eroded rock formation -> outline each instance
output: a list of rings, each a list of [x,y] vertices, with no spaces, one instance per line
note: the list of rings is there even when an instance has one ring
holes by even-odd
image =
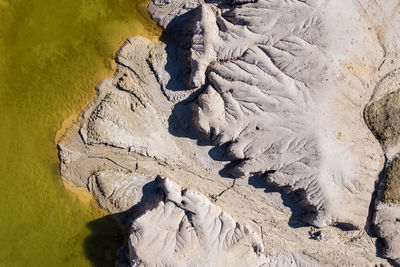
[[[398,206],[382,202],[383,193],[377,192],[376,206],[370,203],[386,158],[391,163],[398,150],[398,65],[396,61],[400,38],[396,33],[400,15],[397,1],[296,1],[268,0],[248,1],[154,0],[148,5],[149,12],[164,29],[169,39],[164,43],[154,42],[138,37],[128,39],[116,55],[117,68],[114,77],[106,79],[97,86],[97,96],[59,143],[62,177],[89,189],[102,207],[115,214],[129,232],[129,252],[127,264],[137,266],[296,266],[350,265],[365,266],[384,263],[382,259],[376,257],[375,239],[366,233],[371,206],[377,207],[372,219],[379,236],[387,241],[386,257],[399,261]],[[299,220],[317,227],[325,227],[322,234]],[[282,190],[283,202],[278,193],[271,192],[271,186]],[[154,179],[160,175],[169,179]]]
[[[160,181],[165,197],[156,207],[134,221],[131,227],[132,232],[129,238],[129,243],[131,254],[134,264],[141,263],[147,266],[260,266],[266,263],[266,258],[262,253],[264,249],[260,238],[251,227],[236,222],[232,217],[224,212],[204,196],[192,190],[185,190],[170,180],[166,179]]]
[[[381,45],[368,28],[369,18],[361,15],[357,2],[341,1],[260,1],[231,2],[227,1],[216,4],[199,1],[193,8],[193,24],[191,54],[191,85],[197,87],[205,86],[205,91],[197,99],[193,106],[195,123],[200,132],[216,145],[231,143],[227,149],[232,159],[241,161],[228,172],[237,177],[268,173],[267,180],[279,186],[304,191],[305,198],[303,204],[310,212],[309,222],[320,227],[340,222],[352,224],[359,228],[365,224],[374,183],[383,163],[379,145],[364,123],[362,110],[373,90],[371,76],[385,55]],[[157,7],[153,15],[163,25],[167,25],[171,15],[181,8],[181,13],[187,11],[186,1],[173,1]],[[359,203],[358,207],[346,205],[350,202]]]

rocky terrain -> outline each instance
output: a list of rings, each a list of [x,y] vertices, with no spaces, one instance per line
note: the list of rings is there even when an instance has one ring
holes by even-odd
[[[365,109],[365,117],[367,124],[380,142],[385,155],[386,162],[384,171],[382,171],[376,194],[375,206],[375,210],[373,222],[375,226],[376,234],[383,239],[384,245],[383,247],[384,253],[387,257],[394,260],[397,265],[400,265],[400,190],[400,169],[399,150],[400,125],[398,122],[400,113],[399,107],[400,101],[399,97],[400,89],[400,69],[396,68],[384,76],[377,84],[370,102],[367,105]]]
[[[117,69],[114,77],[103,80],[97,87],[97,95],[58,143],[62,178],[90,191],[101,206],[114,215],[126,229],[128,243],[119,252],[118,265],[148,266],[349,266],[400,265],[400,181],[398,153],[400,149],[400,96],[400,63],[397,59],[400,51],[400,4],[394,0],[361,1],[330,0],[186,0],[153,0],[148,7],[149,12],[164,30],[163,41],[152,42],[140,37],[129,38],[116,54]]]

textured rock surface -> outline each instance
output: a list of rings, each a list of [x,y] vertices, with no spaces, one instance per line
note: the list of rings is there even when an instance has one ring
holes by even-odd
[[[100,83],[97,87],[97,96],[85,110],[80,118],[67,132],[59,144],[62,178],[89,189],[102,207],[113,213],[118,213],[117,218],[128,228],[133,220],[144,220],[140,216],[153,216],[164,197],[159,194],[160,187],[153,179],[158,175],[171,177],[184,187],[202,194],[213,202],[216,209],[231,214],[233,220],[249,224],[258,232],[257,236],[261,238],[264,248],[264,256],[271,266],[319,266],[337,263],[344,266],[354,264],[363,266],[372,263],[383,263],[375,255],[374,240],[363,231],[342,231],[337,228],[326,229],[327,237],[320,241],[310,238],[310,228],[293,217],[292,212],[296,212],[296,205],[294,201],[285,197],[283,203],[278,192],[264,192],[265,185],[262,178],[256,179],[255,186],[239,181],[221,178],[219,172],[224,166],[225,162],[210,158],[217,152],[210,152],[211,146],[198,146],[196,140],[171,135],[168,128],[180,128],[180,123],[171,116],[175,94],[181,97],[180,92],[171,92],[171,98],[164,94],[159,83],[146,85],[144,76],[151,81],[157,80],[156,76],[166,75],[151,69],[148,64],[133,58],[132,63],[118,64],[115,76]],[[135,53],[136,42],[151,49],[156,45],[141,38],[132,38],[123,47],[133,54],[141,57],[143,53]],[[97,120],[123,129],[114,133],[102,128],[87,127]],[[151,146],[145,146],[133,140],[139,140],[138,136],[146,137]],[[158,44],[154,53],[165,54],[164,45]],[[121,96],[110,102],[104,101],[110,95]],[[140,76],[135,75],[139,67],[143,67]],[[132,264],[131,259],[119,263]],[[151,53],[144,52],[149,58]],[[147,57],[144,62],[150,62]],[[297,212],[300,219],[301,213]],[[141,257],[145,261],[149,259]]]
[[[366,121],[371,130],[380,141],[387,160],[378,189],[375,206],[374,222],[376,234],[383,239],[383,254],[394,261],[398,265],[400,265],[400,192],[399,194],[400,186],[399,178],[400,172],[400,163],[399,154],[400,150],[399,143],[399,138],[400,134],[399,125],[400,109],[399,111],[400,97],[400,72],[398,66],[384,75],[382,79],[378,82],[370,102],[365,109],[365,115]]]
[[[134,221],[131,227],[132,231],[129,241],[131,256],[135,263],[151,266],[259,266],[266,263],[266,259],[263,253],[263,245],[259,236],[247,225],[242,225],[209,201],[206,197],[192,190],[184,190],[170,180],[166,179],[161,181],[165,197],[156,208],[146,213]]]
[[[376,37],[368,30],[369,18],[360,14],[360,8],[356,1],[271,1],[262,0],[232,3],[221,1],[220,5],[199,1],[193,8],[193,30],[186,33],[192,35],[191,58],[191,86],[206,88],[193,106],[194,122],[201,133],[216,145],[229,143],[228,152],[233,160],[240,161],[228,173],[237,177],[268,173],[268,181],[282,187],[304,192],[303,206],[310,211],[308,222],[317,226],[324,226],[336,223],[348,223],[360,228],[365,224],[374,183],[383,163],[379,145],[364,123],[362,111],[372,92],[371,77],[383,58],[384,51]],[[164,5],[155,9],[153,16],[165,26],[172,16],[178,17],[188,9],[184,1],[166,1]],[[348,205],[349,202],[358,203],[357,207]]]
[[[391,157],[400,150],[399,146],[400,128],[400,122],[399,118],[400,112],[400,69],[395,69],[382,78],[375,89],[373,97],[370,103],[366,106],[365,113],[366,122],[377,137],[381,142],[386,153]]]
[[[97,87],[97,96],[59,143],[62,178],[91,191],[101,206],[117,216],[130,233],[127,265],[162,266],[315,266],[372,266],[386,263],[376,255],[375,239],[365,232],[374,187],[384,164],[384,156],[391,160],[397,152],[397,99],[389,94],[396,94],[397,61],[400,39],[396,32],[399,21],[398,1],[287,1],[279,0],[237,1],[153,0],[147,9],[164,29],[169,38],[166,43],[154,42],[138,37],[128,39],[116,55],[117,68],[114,77],[102,81]],[[396,260],[398,256],[398,208],[379,202],[383,195],[378,192],[373,222],[380,237],[387,241],[386,257]],[[211,144],[197,140],[194,129]],[[322,232],[308,225],[304,221],[318,227],[326,226]],[[160,175],[169,179],[153,179]],[[225,179],[243,177],[249,179]]]
[[[386,203],[396,204],[400,204],[400,160],[399,156],[395,156],[397,157],[391,162],[389,167],[387,167],[385,177],[385,189],[383,197],[383,201]]]
[[[158,187],[153,183],[151,183],[155,178],[148,175],[137,174],[126,171],[128,170],[114,169],[100,171],[94,174],[89,178],[88,185],[89,190],[102,207],[111,213],[123,212],[127,211],[135,205],[141,202],[143,203],[156,202],[161,199],[157,192]],[[150,201],[145,199],[150,197],[154,198]],[[148,193],[144,196],[144,189]],[[149,207],[143,207],[143,209],[147,209]]]
[[[223,211],[204,196],[195,191],[184,189],[169,179],[157,178],[165,197],[154,209],[148,211],[132,223],[129,241],[129,247],[133,266],[270,266],[317,266],[318,262],[308,257],[295,254],[272,256],[267,257],[263,254],[264,250],[262,240],[251,226],[237,222],[230,215]]]
[[[386,257],[393,260],[397,265],[400,265],[400,206],[391,206],[387,204],[380,202],[377,206],[375,215],[374,219],[374,223],[379,236],[383,239],[384,245],[383,249]]]

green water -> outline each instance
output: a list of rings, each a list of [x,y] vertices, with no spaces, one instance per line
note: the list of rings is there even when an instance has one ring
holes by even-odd
[[[152,36],[156,31],[145,10],[146,1],[130,0],[0,0],[0,262],[0,266],[112,266],[114,250],[121,242],[120,234],[114,222],[95,206],[93,201],[83,203],[73,194],[64,188],[59,175],[55,136],[63,121],[73,114],[77,114],[93,97],[95,84],[112,73],[112,57],[125,38],[137,34]]]

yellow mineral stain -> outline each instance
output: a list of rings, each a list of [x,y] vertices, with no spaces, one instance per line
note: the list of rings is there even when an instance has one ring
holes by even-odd
[[[95,204],[95,200],[93,196],[87,189],[83,187],[79,187],[68,181],[63,180],[63,183],[66,189],[71,193],[71,197],[75,198],[81,202],[87,204],[91,205],[93,208],[98,209],[100,215],[102,212],[105,216],[107,213]]]

